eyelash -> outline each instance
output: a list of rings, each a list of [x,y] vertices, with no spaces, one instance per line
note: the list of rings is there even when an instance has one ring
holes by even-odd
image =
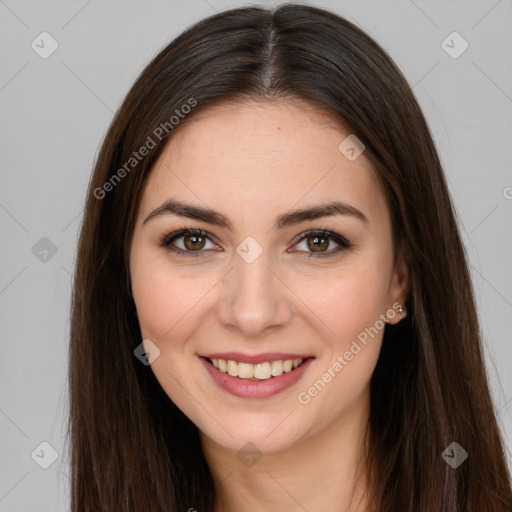
[[[300,251],[298,252],[306,252],[308,259],[312,257],[330,257],[346,249],[350,249],[352,245],[347,239],[332,231],[324,230],[310,230],[303,233],[298,241],[294,245],[298,244],[309,237],[319,237],[331,239],[340,246],[323,253],[322,252],[316,253],[312,252]],[[206,250],[192,251],[187,251],[174,247],[171,248],[171,244],[178,239],[187,236],[195,236],[207,238],[210,242],[214,243],[207,232],[201,230],[185,228],[167,235],[161,241],[160,245],[172,252],[178,254],[195,257],[200,257],[205,254]]]

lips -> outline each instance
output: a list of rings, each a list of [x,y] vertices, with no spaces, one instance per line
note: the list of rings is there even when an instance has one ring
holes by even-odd
[[[262,354],[255,356],[249,356],[237,353],[219,353],[200,357],[202,364],[213,380],[218,386],[233,395],[244,398],[265,398],[270,397],[283,391],[297,382],[314,360],[314,357],[304,356],[296,354]],[[256,363],[247,362],[248,360],[257,361]],[[229,357],[233,359],[223,359]]]

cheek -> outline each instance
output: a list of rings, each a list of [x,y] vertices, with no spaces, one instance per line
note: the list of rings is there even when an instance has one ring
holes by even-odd
[[[171,272],[168,264],[160,262],[155,262],[154,258],[142,258],[136,261],[132,268],[132,292],[137,310],[137,315],[143,337],[163,343],[170,339],[183,339],[186,334],[186,328],[201,308],[201,301],[212,287],[214,283],[207,279],[198,280],[181,272]]]
[[[314,318],[319,330],[319,337],[325,338],[333,350],[340,350],[368,328],[374,326],[380,315],[385,313],[388,307],[387,300],[388,279],[389,271],[384,272],[377,263],[368,265],[348,266],[339,273],[327,275],[320,280],[303,279],[295,290],[298,296],[305,298],[305,302]]]
[[[352,272],[348,275],[330,280],[329,284],[323,287],[323,293],[311,291],[308,297],[308,304],[322,322],[317,321],[316,325],[324,324],[323,331],[326,336],[319,336],[318,340],[322,345],[318,347],[321,358],[316,361],[316,367],[310,379],[302,385],[297,399],[304,408],[305,415],[317,418],[317,428],[324,428],[337,418],[341,417],[361,402],[361,397],[367,388],[379,356],[385,324],[380,317],[386,310],[386,276],[379,272],[376,265],[374,271],[367,266],[365,272]]]

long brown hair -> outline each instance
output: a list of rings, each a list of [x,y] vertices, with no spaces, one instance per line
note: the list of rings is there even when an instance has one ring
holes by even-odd
[[[380,512],[474,511],[511,512],[512,493],[503,445],[489,391],[470,276],[441,164],[423,115],[403,75],[382,48],[355,25],[328,11],[305,5],[289,4],[273,9],[250,7],[225,11],[198,22],[166,46],[141,73],[116,114],[99,153],[89,186],[77,254],[73,294],[69,359],[71,510],[92,512],[213,510],[216,489],[201,448],[197,428],[168,398],[150,369],[133,355],[142,338],[131,295],[128,255],[143,184],[168,138],[205,106],[224,100],[302,98],[343,122],[363,143],[384,190],[392,216],[395,245],[404,249],[410,277],[409,317],[397,326],[386,326],[381,353],[371,383],[371,408],[367,434],[366,462],[372,490],[372,510]],[[453,442],[457,442],[470,456],[455,470],[440,455]]]

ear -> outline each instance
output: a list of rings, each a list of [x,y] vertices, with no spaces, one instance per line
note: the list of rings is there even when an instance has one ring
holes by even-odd
[[[409,293],[409,276],[408,267],[402,250],[397,257],[394,268],[389,291],[387,323],[392,324],[397,324],[404,318],[407,316],[406,304]]]

